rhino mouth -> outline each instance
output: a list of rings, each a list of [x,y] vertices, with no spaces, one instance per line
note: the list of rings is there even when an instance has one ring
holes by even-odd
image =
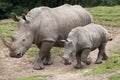
[[[26,53],[24,52],[11,52],[10,55],[10,57],[15,58],[20,58]]]
[[[65,61],[65,63],[63,64],[67,65],[71,65],[71,61]]]
[[[72,61],[72,60],[67,59],[63,58],[64,60],[64,64],[67,65],[71,65]]]

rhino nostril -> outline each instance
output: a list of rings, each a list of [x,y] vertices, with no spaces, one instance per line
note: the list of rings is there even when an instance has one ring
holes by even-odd
[[[21,56],[21,53],[18,53],[15,55],[20,56]]]

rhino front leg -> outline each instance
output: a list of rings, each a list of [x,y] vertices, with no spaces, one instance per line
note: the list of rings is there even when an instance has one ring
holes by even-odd
[[[44,60],[44,65],[49,65],[53,64],[53,60],[52,60],[50,52],[48,53],[50,54],[47,54]]]
[[[91,50],[88,48],[85,49],[84,48],[81,54],[81,59],[86,65],[90,65],[91,64],[91,60],[92,59],[88,58],[88,56]]]
[[[55,42],[51,42],[47,41],[49,42],[46,41],[42,43],[40,49],[40,51],[37,57],[36,56],[36,60],[34,64],[33,69],[37,70],[41,70],[44,69],[44,65],[43,65],[45,57],[49,55],[50,53],[50,51],[54,43]]]
[[[77,54],[76,52],[76,57],[77,63],[74,67],[77,69],[79,69],[83,68],[81,64],[81,53],[79,51]]]
[[[102,62],[103,57],[104,59],[108,57],[107,56],[105,53],[105,48],[106,44],[104,43],[105,44],[101,44],[100,48],[99,46],[99,51],[97,59],[95,63],[97,64],[101,64]]]

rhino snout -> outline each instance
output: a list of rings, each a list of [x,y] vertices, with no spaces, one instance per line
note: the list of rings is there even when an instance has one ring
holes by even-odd
[[[70,61],[69,57],[65,56],[63,56],[65,66],[66,65],[70,65],[71,63],[71,59]]]
[[[21,52],[16,52],[18,53],[10,53],[10,57],[15,58],[19,58],[23,56],[25,54]]]

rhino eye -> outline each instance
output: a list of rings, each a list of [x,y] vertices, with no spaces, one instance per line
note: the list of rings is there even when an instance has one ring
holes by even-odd
[[[22,40],[25,41],[25,39]]]

